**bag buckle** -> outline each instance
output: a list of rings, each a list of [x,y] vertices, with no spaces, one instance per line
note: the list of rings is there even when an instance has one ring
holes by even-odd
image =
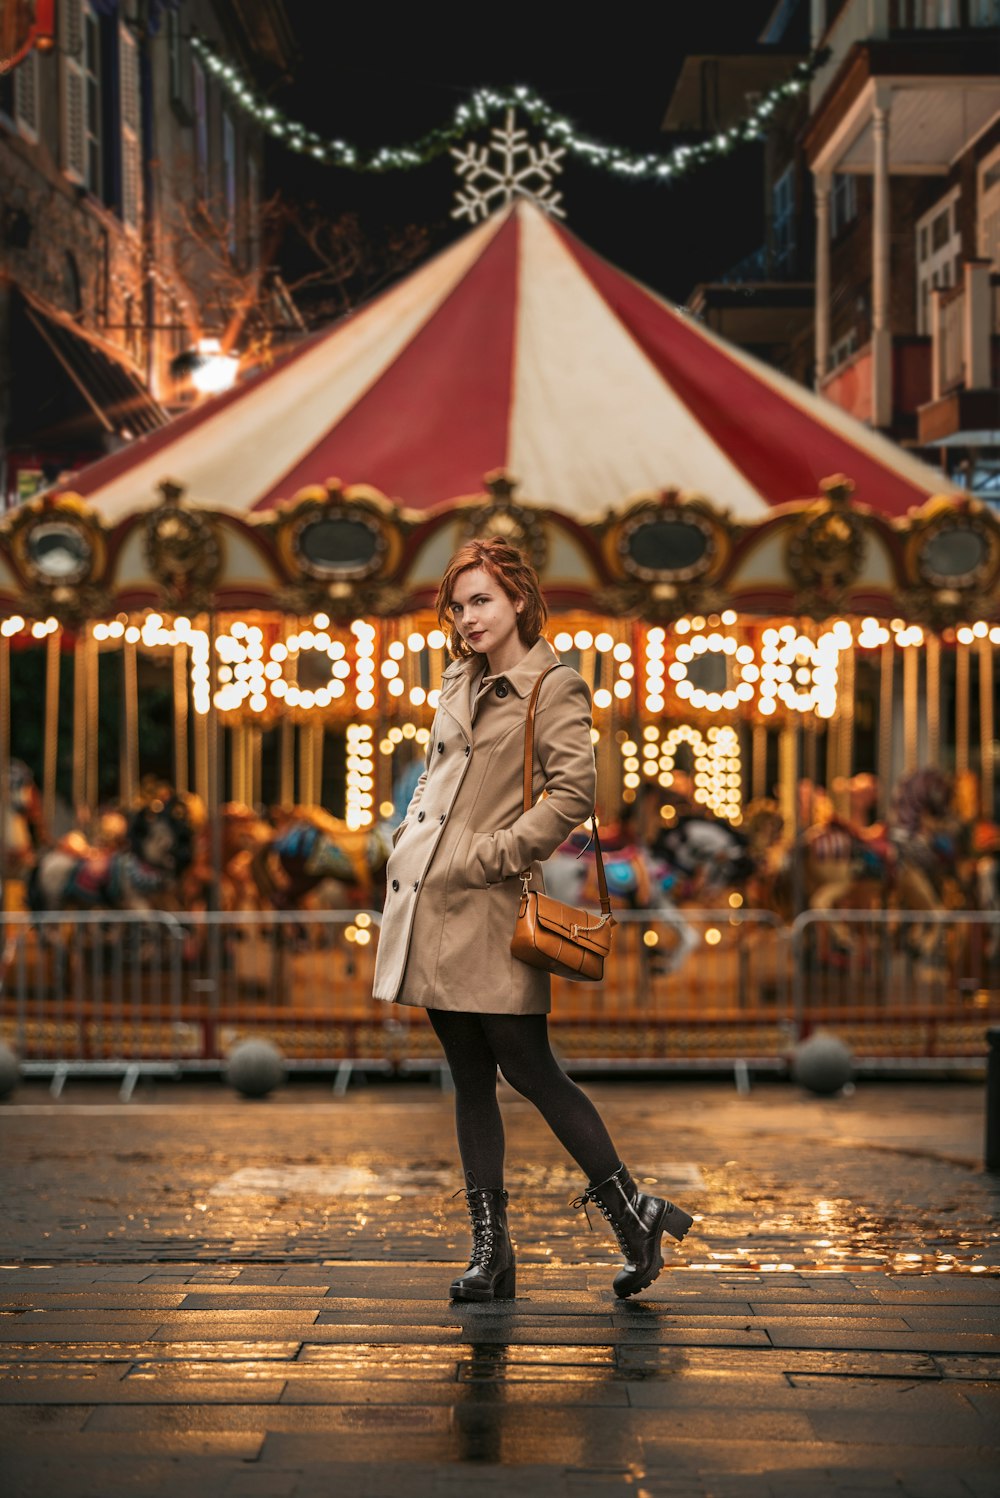
[[[522,872],[520,877],[523,895],[526,899],[529,893],[529,886],[532,876],[530,870]]]

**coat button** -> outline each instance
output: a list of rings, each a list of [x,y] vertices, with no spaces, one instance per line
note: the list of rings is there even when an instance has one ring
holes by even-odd
[[[465,754],[467,758],[470,755],[471,751],[471,745],[467,745],[465,748]]]
[[[423,810],[419,810],[417,816],[418,822],[422,822],[425,818],[425,813]]]
[[[446,821],[446,814],[441,814],[439,818],[439,823],[442,824]]]
[[[413,882],[413,890],[416,891],[418,890],[418,881]]]
[[[392,879],[392,889],[394,892],[399,890],[399,883],[398,879]]]
[[[443,742],[438,742],[437,747],[437,751],[439,754],[444,752],[444,746]]]
[[[509,689],[508,685],[502,681],[496,684],[495,692],[497,697],[504,698],[508,695]]]

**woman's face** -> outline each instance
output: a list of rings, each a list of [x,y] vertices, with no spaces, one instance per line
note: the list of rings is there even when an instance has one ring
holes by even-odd
[[[484,569],[478,568],[459,573],[452,595],[450,609],[457,631],[475,652],[502,656],[516,638],[518,633],[518,617],[523,607],[522,600],[512,601],[497,581]]]

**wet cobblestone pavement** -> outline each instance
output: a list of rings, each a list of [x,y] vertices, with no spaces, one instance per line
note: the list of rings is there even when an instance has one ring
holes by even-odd
[[[620,1258],[600,1217],[593,1232],[567,1201],[581,1189],[581,1176],[529,1106],[502,1092],[508,1135],[510,1219],[518,1250],[518,1300],[493,1306],[452,1306],[446,1287],[469,1247],[448,1098],[429,1085],[360,1087],[338,1100],[317,1084],[297,1084],[261,1104],[235,1099],[219,1086],[159,1085],[120,1105],[113,1086],[70,1085],[57,1103],[40,1085],[24,1085],[1,1109],[4,1209],[0,1233],[0,1485],[11,1498],[173,1498],[180,1493],[275,1498],[503,1493],[561,1495],[908,1495],[913,1498],[1000,1495],[1000,1180],[980,1170],[983,1093],[977,1084],[860,1084],[853,1097],[819,1100],[774,1083],[739,1099],[728,1084],[640,1083],[590,1086],[632,1171],[697,1214],[691,1234],[667,1254],[667,1269],[642,1297],[618,1303],[609,1287]]]

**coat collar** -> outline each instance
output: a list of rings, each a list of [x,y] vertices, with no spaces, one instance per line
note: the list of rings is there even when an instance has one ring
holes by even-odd
[[[497,679],[501,676],[519,696],[525,697],[529,695],[538,677],[547,667],[559,663],[560,658],[547,640],[540,637],[518,664],[509,671],[495,674]],[[482,670],[481,658],[473,656],[460,658],[449,665],[442,674],[442,695],[447,690],[449,711],[451,711],[451,698],[459,684],[467,702],[471,678]]]

